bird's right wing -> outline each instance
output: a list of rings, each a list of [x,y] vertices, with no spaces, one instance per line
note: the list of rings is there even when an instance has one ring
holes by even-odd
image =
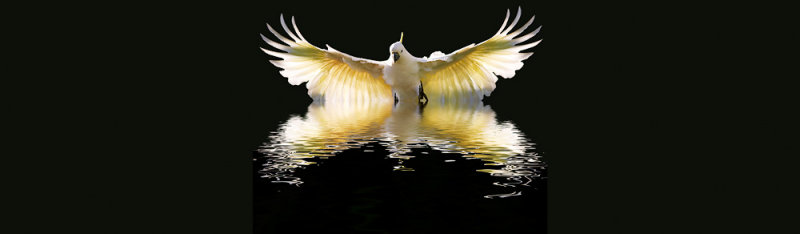
[[[284,60],[269,60],[272,64],[283,69],[280,73],[287,78],[290,84],[297,85],[307,81],[308,95],[317,100],[334,100],[348,102],[362,102],[380,100],[393,100],[391,88],[382,77],[383,63],[376,61],[355,57],[335,50],[328,46],[327,50],[319,48],[309,43],[300,33],[292,16],[292,25],[297,35],[294,35],[285,22],[281,14],[281,23],[283,28],[292,39],[284,37],[267,24],[268,28],[283,44],[273,41],[262,35],[263,39],[271,46],[284,52],[278,52],[261,48],[266,53]]]

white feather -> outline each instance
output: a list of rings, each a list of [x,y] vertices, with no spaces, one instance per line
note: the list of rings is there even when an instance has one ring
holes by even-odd
[[[284,69],[280,72],[292,86],[306,82],[309,96],[316,100],[344,102],[360,102],[391,99],[394,94],[403,100],[416,99],[420,82],[424,85],[425,91],[432,100],[444,100],[466,96],[489,96],[495,88],[498,77],[511,78],[515,76],[516,71],[523,67],[523,61],[529,58],[533,52],[522,52],[538,45],[541,40],[525,44],[521,44],[536,36],[541,26],[527,34],[521,35],[534,21],[534,16],[518,29],[514,30],[522,16],[522,9],[518,7],[517,13],[509,25],[510,10],[506,10],[506,16],[499,30],[489,39],[477,44],[471,44],[449,54],[445,54],[439,51],[434,52],[428,57],[419,58],[412,56],[400,41],[390,45],[390,52],[399,54],[397,60],[376,61],[352,56],[338,51],[327,45],[324,50],[310,44],[298,29],[295,18],[291,17],[291,29],[281,13],[280,18],[281,26],[289,38],[285,37],[267,23],[267,28],[280,42],[273,41],[261,34],[263,40],[278,51],[262,48],[265,53],[283,60],[269,60],[276,67]]]

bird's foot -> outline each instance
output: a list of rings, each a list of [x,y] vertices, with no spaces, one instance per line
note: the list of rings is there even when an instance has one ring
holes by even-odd
[[[419,102],[425,105],[427,104],[429,99],[428,98],[424,91],[422,83],[420,83],[419,90],[419,94],[418,98]],[[424,102],[423,100],[424,98]]]

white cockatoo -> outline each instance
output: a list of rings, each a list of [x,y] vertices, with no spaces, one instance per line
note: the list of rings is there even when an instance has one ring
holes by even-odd
[[[510,14],[508,10],[500,30],[493,36],[487,40],[477,44],[472,44],[448,54],[437,51],[427,57],[419,58],[412,55],[402,44],[402,32],[400,40],[390,45],[390,58],[384,61],[377,61],[355,57],[338,51],[326,45],[327,49],[321,49],[309,43],[300,33],[293,17],[291,18],[294,31],[290,30],[281,15],[280,20],[283,28],[291,39],[285,37],[267,24],[268,29],[284,44],[278,43],[261,35],[267,44],[283,52],[261,48],[266,53],[284,60],[269,60],[274,65],[283,69],[280,73],[294,86],[307,81],[308,95],[317,100],[344,102],[393,101],[395,97],[400,101],[418,101],[424,96],[433,100],[444,100],[468,97],[479,98],[490,95],[495,88],[498,75],[504,78],[512,78],[523,65],[523,61],[531,56],[533,52],[520,52],[538,45],[541,40],[525,44],[521,44],[537,34],[542,26],[520,37],[519,35],[533,23],[533,17],[519,29],[511,32],[521,17],[521,7],[514,20],[506,27]]]

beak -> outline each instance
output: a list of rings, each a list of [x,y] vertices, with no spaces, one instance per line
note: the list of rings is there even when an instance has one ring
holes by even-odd
[[[397,52],[392,52],[393,58],[393,59],[396,63],[399,59],[400,57],[400,54]]]

